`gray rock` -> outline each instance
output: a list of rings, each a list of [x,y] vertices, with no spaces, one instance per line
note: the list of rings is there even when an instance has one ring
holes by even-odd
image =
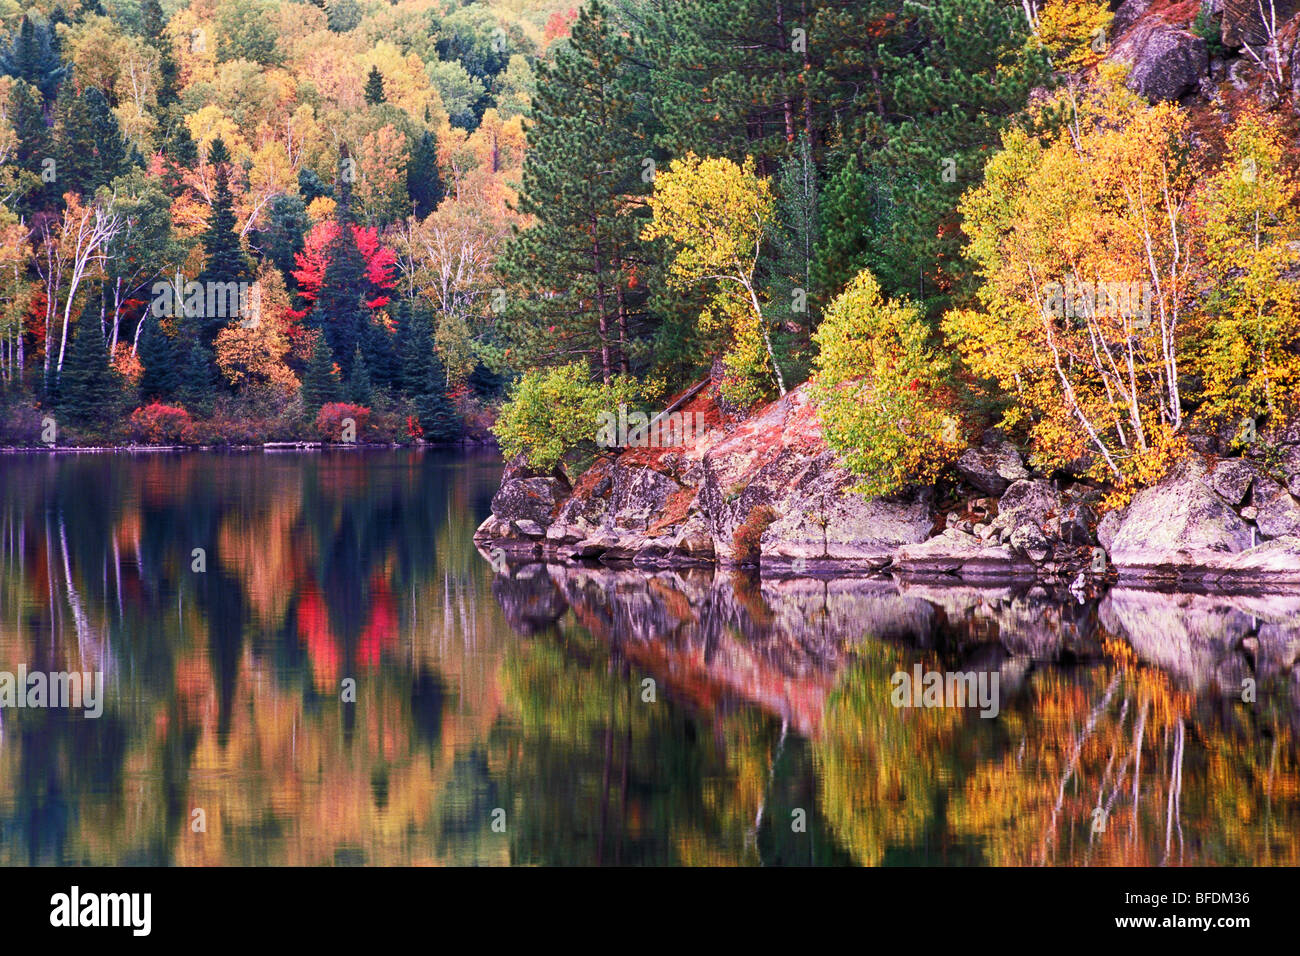
[[[1098,521],[1096,536],[1099,544],[1109,551],[1114,537],[1122,521],[1123,511],[1118,510],[1109,512]]]
[[[1156,19],[1145,21],[1129,31],[1112,48],[1106,59],[1131,66],[1126,85],[1151,101],[1176,100],[1197,88],[1201,77],[1206,74],[1209,61],[1207,44],[1201,37]]]
[[[896,552],[891,569],[910,578],[956,577],[970,581],[1031,579],[1037,577],[1037,569],[1032,561],[1007,546],[990,546],[973,535],[954,529],[950,529],[920,544],[906,545]]]
[[[1243,459],[1224,459],[1216,464],[1203,481],[1230,504],[1237,505],[1243,501],[1256,474],[1255,468]]]
[[[1257,510],[1256,523],[1261,534],[1269,539],[1300,533],[1300,506],[1292,495],[1275,482],[1264,478],[1260,478],[1255,481],[1252,497],[1252,503]]]
[[[1181,569],[1192,568],[1211,557],[1244,551],[1252,545],[1250,529],[1237,513],[1204,483],[1206,468],[1195,455],[1183,460],[1159,483],[1138,493],[1129,505],[1109,547],[1112,562],[1118,570],[1121,578],[1177,576]]]
[[[968,448],[956,462],[955,469],[966,482],[984,494],[997,496],[1003,494],[1012,481],[1029,478],[1029,473],[1014,446],[1004,440],[992,445]]]
[[[1147,10],[1151,6],[1152,0],[1125,0],[1116,11],[1113,17],[1110,30],[1112,38],[1118,38],[1134,24]]]
[[[1039,528],[1032,524],[1026,523],[1013,530],[1010,537],[1010,547],[1013,552],[1023,556],[1036,564],[1043,564],[1051,553],[1051,543]]]
[[[1010,536],[1023,525],[1031,525],[1041,533],[1048,527],[1057,528],[1062,506],[1060,494],[1045,480],[1020,480],[1012,484],[1000,499],[998,516],[991,521],[992,526]]]
[[[868,498],[851,491],[853,479],[845,473],[831,473],[823,484],[810,487],[803,496],[777,499],[772,505],[778,516],[761,537],[761,563],[765,569],[782,570],[800,560],[802,568],[816,569],[820,563],[832,563],[839,568],[875,568],[886,562],[901,545],[923,542],[929,534],[933,523],[927,502],[918,496],[899,499]]]

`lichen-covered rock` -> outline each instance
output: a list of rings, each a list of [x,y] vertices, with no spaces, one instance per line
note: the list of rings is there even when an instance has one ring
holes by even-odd
[[[1112,47],[1107,59],[1113,62],[1129,64],[1130,70],[1126,85],[1152,102],[1175,100],[1196,89],[1209,64],[1208,50],[1205,40],[1199,36],[1173,26],[1159,19],[1149,19],[1138,24],[1130,30]]]
[[[1244,499],[1257,473],[1249,463],[1240,459],[1224,459],[1216,464],[1203,481],[1230,504],[1239,505]]]
[[[1123,515],[1122,511],[1111,511],[1102,517],[1097,525],[1096,537],[1099,544],[1109,552],[1113,539],[1121,524]]]
[[[1010,442],[1001,441],[994,444],[968,448],[955,463],[955,469],[963,480],[982,493],[997,496],[1003,494],[1012,482],[1030,477],[1018,452]]]
[[[1118,38],[1134,24],[1138,21],[1152,4],[1152,0],[1124,0],[1115,12],[1111,24],[1110,33],[1113,38]]]
[[[529,468],[520,456],[507,465],[500,487],[491,502],[492,513],[497,518],[507,522],[523,520],[534,522],[544,528],[548,526],[558,505],[569,495],[571,488],[565,476],[559,471],[549,474],[543,474]]]
[[[1291,494],[1275,482],[1265,478],[1260,478],[1255,481],[1252,496],[1252,503],[1256,511],[1255,522],[1261,535],[1267,538],[1275,538],[1300,533],[1300,506]]]
[[[1178,577],[1181,572],[1211,558],[1244,551],[1252,545],[1250,529],[1234,510],[1205,484],[1206,468],[1195,455],[1181,461],[1159,484],[1138,493],[1129,504],[1110,546],[1111,560],[1118,570],[1121,582],[1127,578]]]
[[[972,534],[955,529],[949,529],[922,543],[899,548],[890,570],[914,578],[956,577],[968,581],[1033,579],[1038,575],[1034,562],[1006,546],[988,544]]]

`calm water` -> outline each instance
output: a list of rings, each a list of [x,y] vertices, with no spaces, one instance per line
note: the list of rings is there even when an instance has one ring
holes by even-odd
[[[497,576],[471,543],[501,473],[493,457],[407,452],[0,457],[0,671],[103,671],[103,716],[89,720],[77,709],[0,709],[0,860],[7,864],[1295,864],[1300,862],[1300,777],[1296,741],[1300,596],[1224,597],[1121,592],[1084,604],[1038,592],[897,586],[887,581],[798,579],[523,566]],[[985,720],[972,708],[895,708],[891,675],[917,666],[998,674],[1000,714]]]

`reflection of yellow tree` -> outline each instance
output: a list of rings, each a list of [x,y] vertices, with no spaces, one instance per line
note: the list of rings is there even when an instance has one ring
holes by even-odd
[[[890,646],[867,641],[857,649],[856,657],[828,703],[822,736],[813,746],[823,790],[824,809],[834,833],[860,864],[878,865],[889,847],[909,843],[920,837],[935,808],[936,798],[952,777],[950,761],[962,718],[960,712],[950,708],[896,708],[891,702],[891,676],[911,664]]]

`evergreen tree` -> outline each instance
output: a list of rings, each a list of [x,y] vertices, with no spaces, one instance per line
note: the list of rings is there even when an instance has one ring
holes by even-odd
[[[463,431],[463,424],[451,401],[442,389],[434,389],[415,397],[414,402],[417,417],[425,440],[432,442],[450,442],[459,437]]]
[[[87,98],[77,94],[73,83],[66,83],[60,89],[53,109],[54,119],[52,150],[55,159],[56,193],[60,193],[70,190],[86,195],[93,193],[97,185],[99,167],[96,159],[95,122],[90,114]]]
[[[60,85],[70,71],[70,67],[63,64],[59,53],[57,36],[52,23],[39,24],[29,16],[24,16],[17,32],[8,45],[0,44],[0,75],[7,75],[24,81],[39,90],[46,104],[54,102]]]
[[[86,184],[85,193],[90,195],[101,186],[109,185],[116,178],[127,173],[134,162],[127,142],[103,92],[95,87],[87,87],[82,94],[85,104],[90,133],[93,137],[95,164],[92,181]]]
[[[324,330],[327,341],[336,359],[341,357],[346,363],[342,370],[345,379],[350,376],[352,358],[371,320],[370,311],[364,300],[368,287],[365,258],[357,245],[352,226],[350,158],[345,149],[341,156],[339,181],[337,185],[338,201],[336,211],[337,233],[332,244],[313,315],[315,324]]]
[[[317,334],[302,381],[301,389],[304,408],[313,417],[323,404],[339,401],[341,394],[341,383],[335,371],[334,356],[324,335]]]
[[[399,386],[401,377],[401,366],[394,342],[394,335],[381,323],[373,318],[367,323],[361,346],[372,387],[387,389],[393,389]]]
[[[351,377],[348,383],[348,397],[351,402],[358,405],[369,406],[372,399],[372,389],[370,377],[362,350],[359,345],[354,352]]]
[[[364,93],[367,104],[372,105],[378,105],[386,101],[382,75],[376,66],[372,66],[365,85]]]
[[[436,138],[432,131],[425,130],[412,145],[407,170],[407,189],[414,215],[422,220],[437,208],[445,193],[438,166]]]
[[[503,253],[502,268],[509,282],[520,289],[549,291],[543,296],[510,299],[508,315],[516,347],[529,363],[541,363],[552,357],[588,356],[605,380],[630,368],[638,337],[645,334],[653,319],[647,307],[646,289],[655,286],[656,253],[639,239],[645,209],[634,199],[650,192],[653,152],[644,117],[639,111],[634,67],[637,53],[598,1],[581,10],[567,46],[559,51],[553,64],[541,67],[519,209],[537,220],[535,225],[514,235]]]
[[[958,200],[966,190],[983,179],[983,153],[997,145],[1008,116],[1026,102],[1031,90],[1048,82],[1050,73],[1044,48],[1030,42],[1022,10],[995,0],[942,0],[926,6],[917,5],[913,29],[926,40],[912,51],[882,54],[882,68],[890,79],[890,115],[881,148],[868,165],[882,182],[897,211],[890,228],[882,271],[907,277],[891,294],[907,294],[918,302],[928,301],[932,315],[947,305],[946,290],[962,277],[960,253],[964,238],[959,227]]]
[[[428,311],[423,308],[413,309],[408,301],[404,300],[398,308],[397,329],[401,389],[407,396],[414,397],[425,393],[440,384],[435,377],[437,370],[434,348],[434,327]]]
[[[15,134],[16,146],[13,158],[14,166],[24,174],[19,186],[25,190],[14,204],[16,212],[26,216],[53,203],[57,193],[43,177],[46,159],[51,158],[51,140],[40,103],[38,91],[25,81],[17,80],[11,89],[9,105],[9,118]]]
[[[197,337],[192,337],[186,350],[177,395],[182,406],[194,416],[210,416],[213,412],[219,381],[212,351]]]
[[[150,313],[145,318],[137,348],[137,356],[143,367],[139,382],[140,397],[144,402],[169,400],[175,395],[180,383],[180,374],[177,350],[162,328],[159,318]]]
[[[141,13],[144,37],[159,54],[159,78],[156,90],[156,100],[159,112],[170,121],[179,103],[179,72],[171,44],[165,32],[166,18],[158,0],[142,0]]]
[[[73,333],[59,383],[58,408],[67,421],[77,426],[88,427],[105,423],[115,416],[120,396],[120,378],[111,368],[100,324],[100,300],[98,295],[90,295],[87,299]]]
[[[214,170],[215,186],[209,219],[201,239],[205,255],[205,265],[197,280],[204,289],[225,288],[228,283],[238,283],[248,281],[250,277],[249,265],[242,249],[236,227],[233,199],[229,187],[229,154],[222,139],[213,139],[207,160]],[[196,326],[202,344],[210,349],[218,333],[231,317],[207,314],[196,317]]]

